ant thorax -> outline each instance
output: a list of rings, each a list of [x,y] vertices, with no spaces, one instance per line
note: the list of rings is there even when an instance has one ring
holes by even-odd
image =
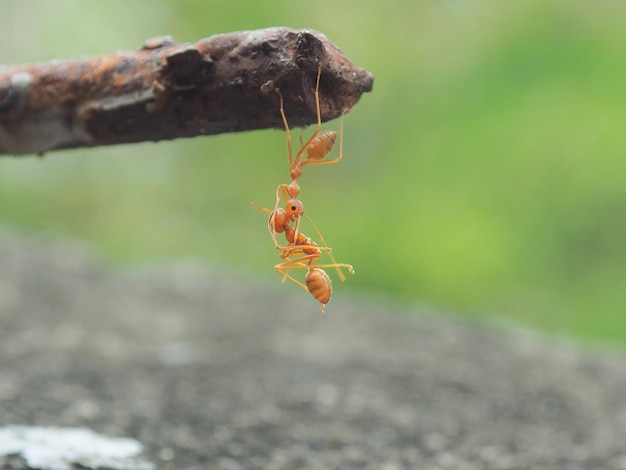
[[[301,173],[302,172],[298,171],[298,176],[294,178],[293,174],[294,172],[292,169],[292,175],[291,175],[293,179],[292,182],[287,185],[286,190],[290,197],[292,198],[296,198],[299,194],[300,188],[297,182],[297,178]]]

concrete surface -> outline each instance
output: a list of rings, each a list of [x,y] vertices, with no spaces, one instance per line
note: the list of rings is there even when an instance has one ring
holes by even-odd
[[[67,242],[27,238],[4,229],[0,234],[0,426],[82,427],[112,438],[132,438],[143,445],[145,459],[159,469],[626,469],[626,358],[618,353],[592,351],[576,345],[512,327],[466,322],[451,316],[399,311],[366,297],[350,298],[339,289],[322,317],[314,301],[296,287],[183,263],[157,269],[113,270],[77,245]],[[0,469],[28,468],[22,455],[0,455]]]

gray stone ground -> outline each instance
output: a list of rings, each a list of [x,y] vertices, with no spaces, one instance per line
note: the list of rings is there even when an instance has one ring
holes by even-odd
[[[626,358],[618,353],[591,351],[567,342],[504,326],[470,323],[448,316],[400,311],[365,297],[349,298],[339,290],[322,317],[314,301],[294,287],[186,264],[127,271],[113,270],[81,248],[66,242],[28,239],[6,230],[0,232],[0,427],[12,425],[83,427],[107,436],[136,438],[144,447],[145,457],[160,469],[540,469],[626,469]],[[24,468],[18,456],[0,458],[1,468]]]

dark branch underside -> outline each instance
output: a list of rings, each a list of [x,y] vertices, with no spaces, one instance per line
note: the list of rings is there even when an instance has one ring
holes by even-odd
[[[51,150],[170,139],[283,126],[279,112],[277,88],[283,93],[290,126],[303,126],[316,122],[314,90],[319,63],[323,65],[320,86],[321,115],[323,120],[335,118],[351,109],[363,93],[372,90],[373,75],[353,64],[319,31],[271,28],[261,30],[215,35],[192,44],[180,44],[167,37],[148,40],[139,51],[68,61],[57,61],[32,65],[0,67],[0,154],[41,154]]]

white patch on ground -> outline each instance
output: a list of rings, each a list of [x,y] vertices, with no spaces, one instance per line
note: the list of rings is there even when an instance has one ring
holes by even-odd
[[[129,438],[115,438],[99,435],[88,429],[80,428],[51,428],[39,427],[11,426],[0,429],[0,456],[15,454],[21,455],[30,467],[54,470],[72,470],[77,464],[87,468],[99,468],[103,467],[118,470],[154,470],[154,465],[139,458],[142,451],[141,443]]]

